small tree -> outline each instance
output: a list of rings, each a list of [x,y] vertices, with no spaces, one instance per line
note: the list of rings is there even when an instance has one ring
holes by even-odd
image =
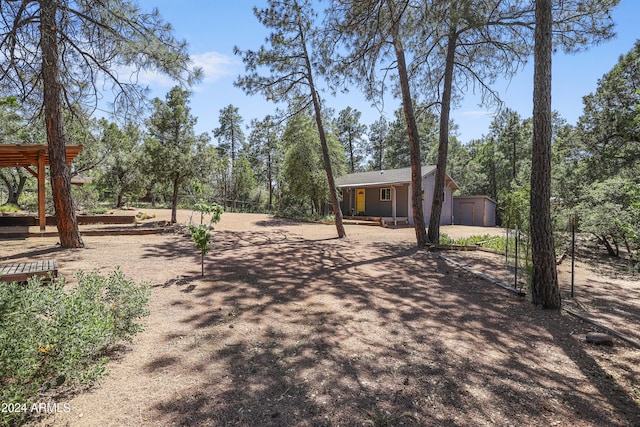
[[[211,151],[206,148],[210,138],[206,133],[196,135],[194,130],[198,119],[192,115],[189,105],[190,92],[175,85],[168,93],[165,102],[156,97],[153,101],[154,110],[147,122],[149,136],[145,139],[143,147],[143,169],[147,176],[157,183],[171,186],[172,190],[171,203],[172,210],[171,217],[171,223],[177,223],[177,207],[180,188],[192,178],[209,174],[212,166]]]
[[[235,85],[242,88],[248,94],[262,94],[269,100],[288,100],[295,113],[303,111],[309,106],[313,107],[322,152],[323,164],[327,178],[338,237],[342,238],[346,237],[338,192],[335,182],[330,151],[322,115],[322,102],[317,91],[315,75],[317,68],[315,58],[317,54],[313,51],[317,35],[313,25],[315,14],[312,2],[308,0],[287,0],[283,1],[269,0],[267,9],[254,8],[254,14],[264,26],[273,30],[267,41],[271,48],[263,46],[257,51],[241,51],[238,47],[234,48],[235,53],[243,56],[243,60],[247,74],[236,79]],[[269,74],[264,76],[259,72],[264,68],[269,69]]]
[[[213,224],[219,222],[223,211],[222,207],[216,204],[210,205],[203,201],[199,201],[194,208],[195,211],[200,213],[200,224],[196,225],[190,224],[189,227],[191,238],[194,242],[196,246],[201,252],[201,276],[204,277],[204,257],[211,248],[210,246],[211,232],[214,229]],[[208,215],[208,222],[204,221]]]

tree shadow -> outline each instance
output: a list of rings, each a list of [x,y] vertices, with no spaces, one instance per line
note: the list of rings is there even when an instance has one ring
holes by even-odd
[[[609,393],[619,385],[612,377],[594,385],[608,374],[573,335],[585,325],[557,313],[537,311],[529,304],[409,244],[361,244],[337,239],[307,240],[290,236],[282,240],[252,232],[222,232],[212,243],[213,261],[206,264],[206,280],[199,281],[190,295],[198,302],[215,296],[218,307],[202,307],[179,318],[180,327],[188,326],[197,337],[181,348],[196,359],[189,367],[192,384],[153,406],[154,416],[160,423],[183,425],[383,425],[391,423],[417,426],[440,425],[463,426],[497,424],[531,425],[573,422],[585,424],[623,426],[637,421],[638,407],[631,397],[619,402]],[[148,257],[183,257],[181,247],[148,246]],[[160,353],[150,366],[163,366],[169,356]]]
[[[62,248],[59,246],[54,247],[49,247],[35,250],[31,249],[22,252],[7,256],[0,257],[1,262],[24,258],[26,257],[30,259],[32,258],[66,252],[69,249]]]

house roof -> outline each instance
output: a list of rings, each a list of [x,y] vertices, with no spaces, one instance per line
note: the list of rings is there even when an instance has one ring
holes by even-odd
[[[336,186],[340,188],[348,188],[357,187],[376,186],[398,184],[407,184],[411,182],[411,167],[406,168],[365,172],[349,174],[336,178]],[[433,165],[422,166],[421,175],[423,177],[435,172],[437,166]],[[447,174],[446,180],[454,185],[454,189],[459,187]]]

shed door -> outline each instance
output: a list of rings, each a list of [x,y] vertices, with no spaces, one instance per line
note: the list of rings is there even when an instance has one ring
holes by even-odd
[[[461,202],[460,205],[460,223],[463,225],[475,225],[474,221],[475,213],[474,211],[475,205],[473,202]]]
[[[356,192],[356,215],[360,214],[364,214],[365,210],[365,189],[357,189]]]

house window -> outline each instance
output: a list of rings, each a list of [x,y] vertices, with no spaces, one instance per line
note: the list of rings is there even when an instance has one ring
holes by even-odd
[[[380,191],[380,201],[391,201],[391,188],[381,188]]]

